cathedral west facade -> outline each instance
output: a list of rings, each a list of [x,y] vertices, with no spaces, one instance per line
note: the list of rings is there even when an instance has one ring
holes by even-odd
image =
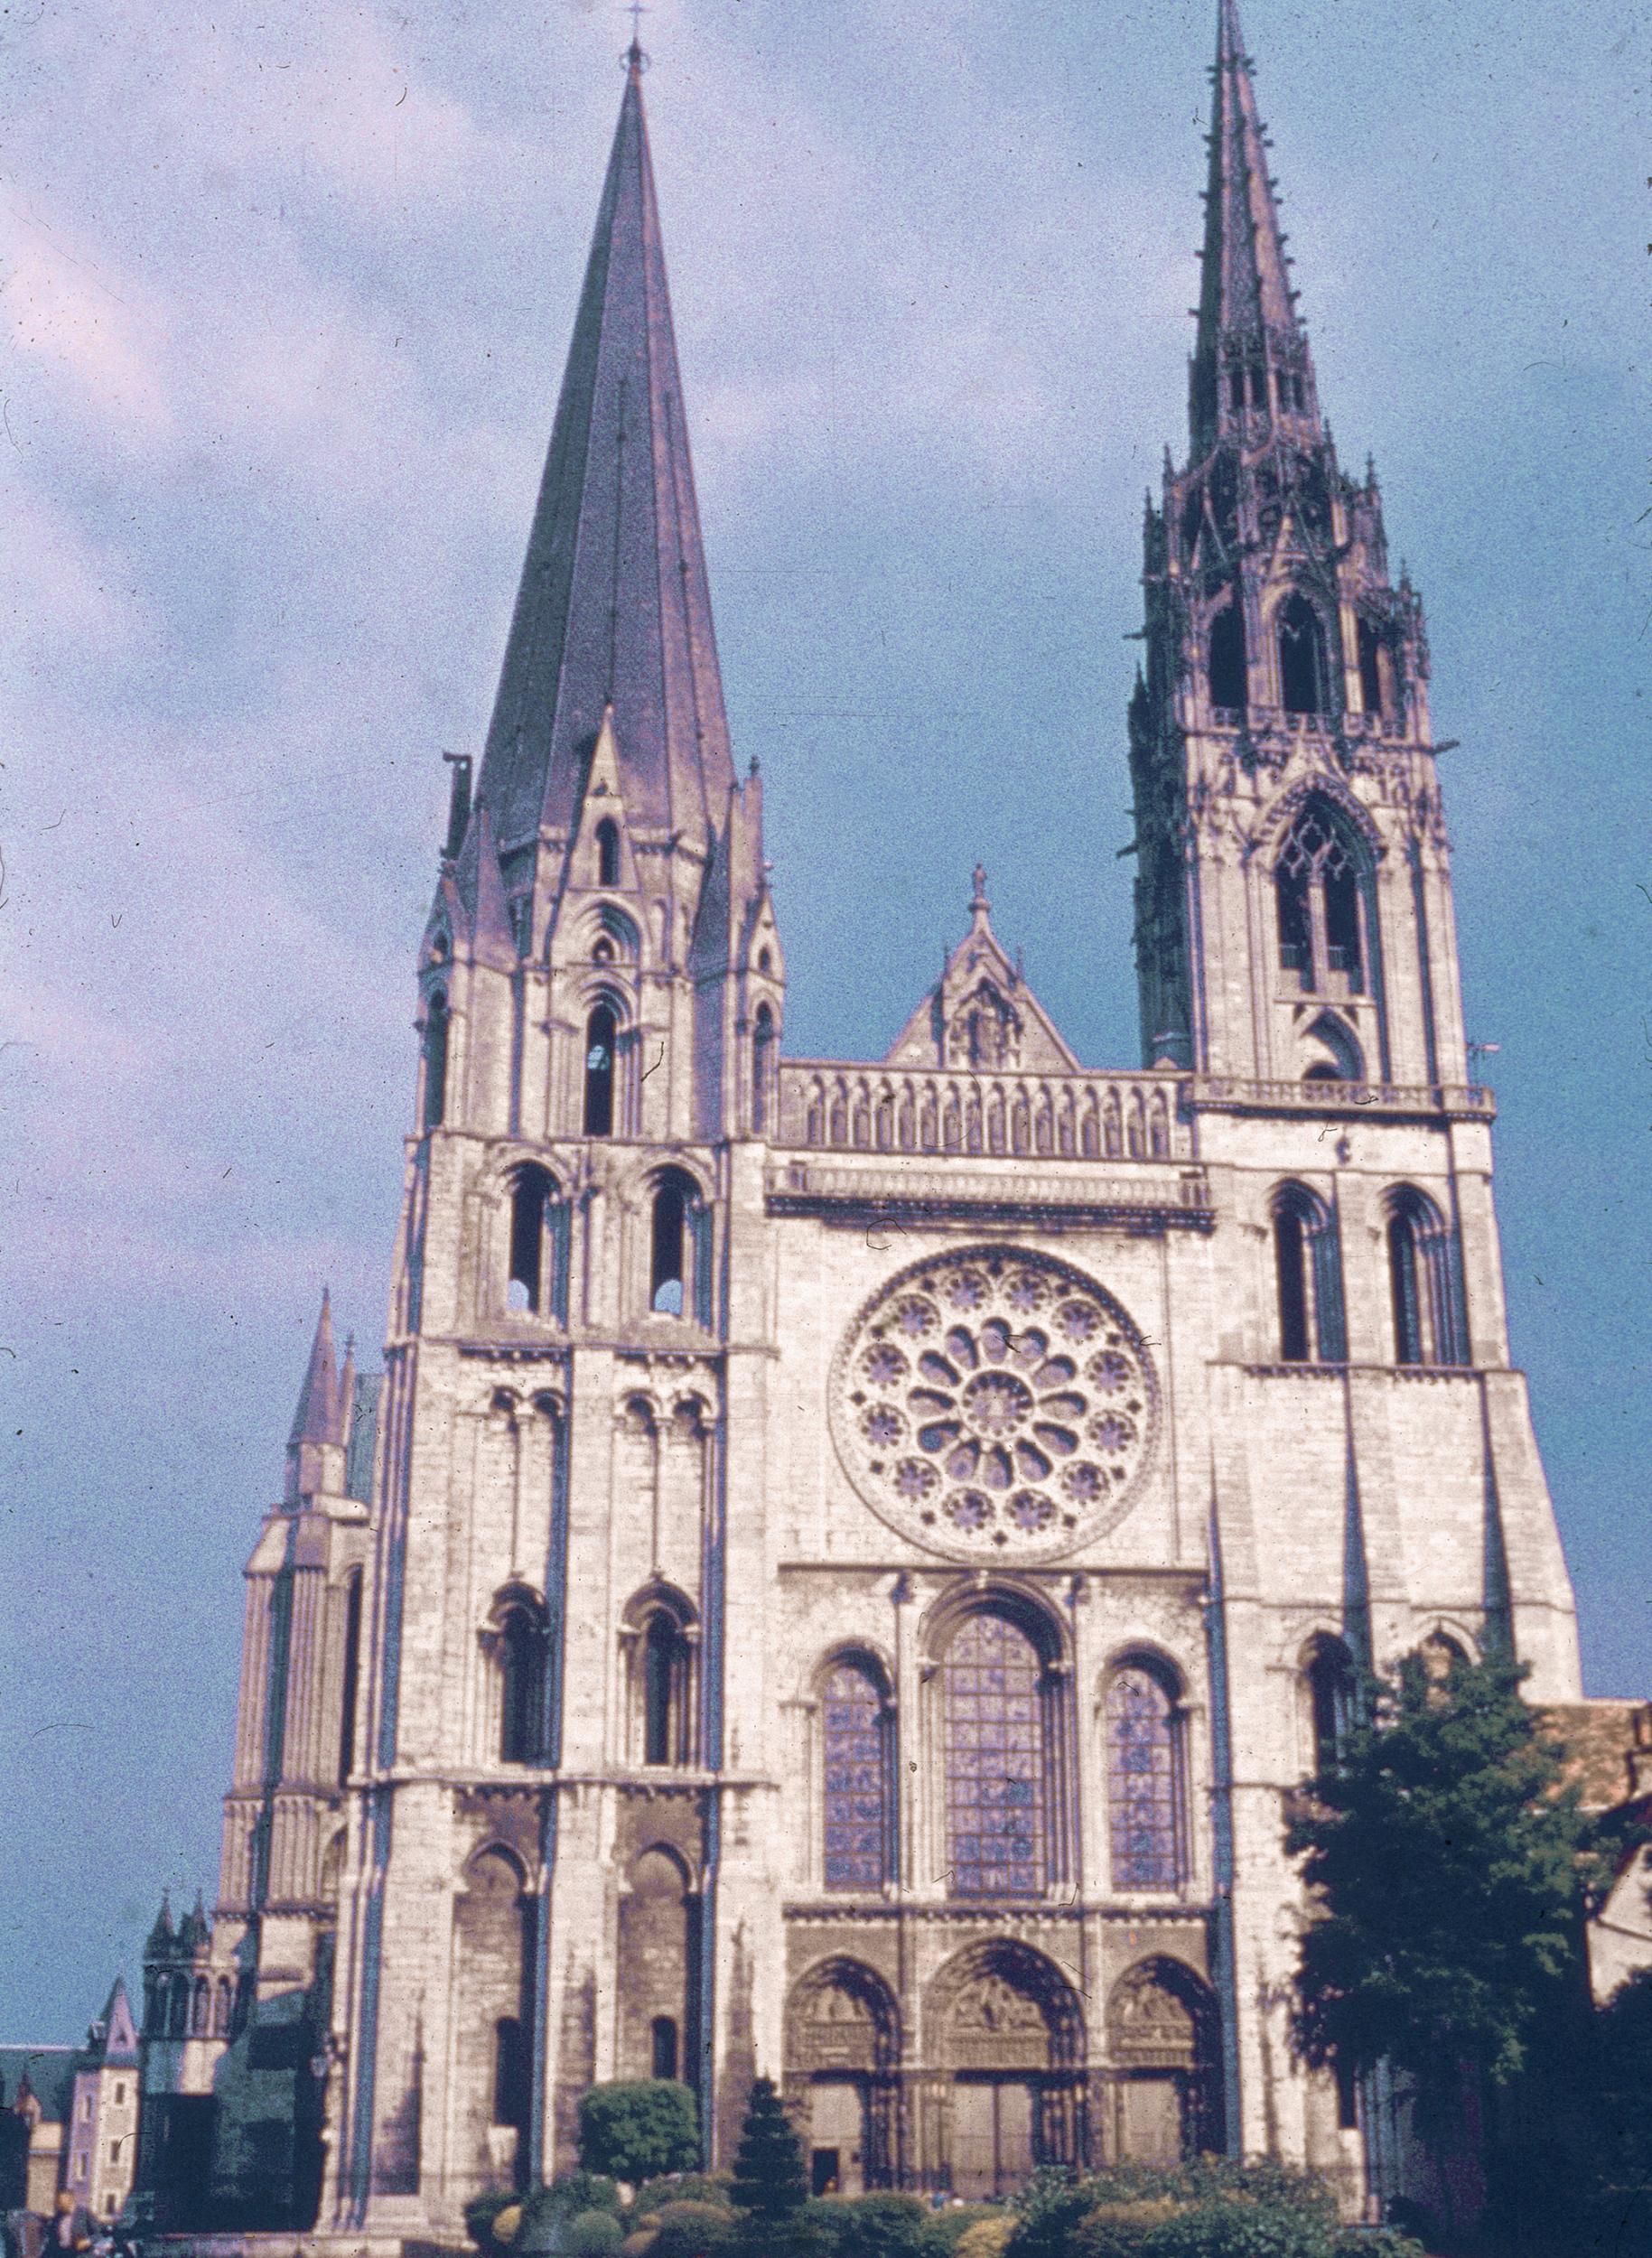
[[[1573,1605],[1519,1373],[1510,1366],[1491,1184],[1491,1100],[1469,1075],[1421,602],[1390,574],[1378,486],[1339,467],[1292,287],[1236,7],[1222,0],[1188,453],[1146,519],[1144,666],[1130,708],[1142,1065],[1082,1067],[994,934],[982,872],[943,976],[878,1063],[789,1056],[784,945],[763,858],[761,786],[729,746],[634,48],[492,724],[472,793],[465,763],[416,971],[422,1058],[381,1386],[340,1367],[324,1311],[275,1506],[250,1563],[238,1736],[216,1917],[157,1927],[147,1964],[145,2176],[163,2208],[451,2240],[469,2196],[572,2163],[579,2096],[594,2080],[676,2076],[697,2093],[709,2158],[728,2160],[753,2075],[782,2081],[818,2186],[1003,2190],[1036,2162],[1261,2151],[1327,2167],[1355,2202],[1403,2169],[1390,2095],[1302,2069],[1287,2034],[1300,1895],[1282,1845],[1287,1798],[1339,1733],[1358,1666],[1409,1649],[1514,1646],[1539,1701],[1578,1698]]]

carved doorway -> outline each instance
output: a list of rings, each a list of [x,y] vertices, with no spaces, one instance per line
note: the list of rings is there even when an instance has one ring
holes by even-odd
[[[862,1963],[837,1956],[807,1972],[795,1990],[788,2014],[786,2097],[805,2143],[813,2192],[850,2194],[892,2185],[898,2169],[895,2071],[899,2057],[899,2027],[894,1998],[882,1978]]]
[[[954,2193],[969,2200],[1013,2194],[1038,2165],[1078,2162],[1083,2150],[1076,2070],[1082,2053],[1078,2002],[1055,1964],[1029,1947],[1006,1940],[973,1948],[950,1964],[937,1979],[934,2012],[939,2063],[951,2076],[944,2176]]]
[[[1137,1964],[1115,1984],[1108,2007],[1108,2048],[1115,2071],[1112,2155],[1120,2160],[1162,2166],[1221,2146],[1221,2111],[1214,2002],[1208,1988],[1191,1970],[1174,1959],[1158,1957]]]

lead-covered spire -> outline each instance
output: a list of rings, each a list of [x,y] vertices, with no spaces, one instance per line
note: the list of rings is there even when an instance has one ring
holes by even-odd
[[[1191,425],[1195,461],[1224,434],[1257,438],[1274,427],[1318,429],[1318,409],[1311,353],[1291,287],[1274,181],[1267,171],[1267,138],[1257,111],[1251,61],[1245,48],[1236,0],[1220,0],[1217,58],[1213,74],[1212,119],[1201,294],[1191,382]]]
[[[641,92],[642,55],[634,44],[627,59],[626,83],[479,787],[505,854],[544,830],[565,839],[574,825],[584,773],[606,707],[611,707],[630,825],[705,844],[733,781]]]

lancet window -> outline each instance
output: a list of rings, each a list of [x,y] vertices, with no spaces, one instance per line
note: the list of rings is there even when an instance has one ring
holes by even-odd
[[[1277,1301],[1279,1357],[1283,1363],[1343,1362],[1347,1356],[1339,1240],[1334,1215],[1322,1199],[1301,1184],[1286,1184],[1276,1192],[1273,1205],[1273,1231]]]
[[[509,1234],[509,1272],[507,1289],[507,1304],[513,1311],[562,1315],[565,1295],[566,1208],[560,1202],[555,1180],[536,1164],[519,1167],[511,1180]]]
[[[618,827],[613,818],[605,816],[597,825],[594,835],[598,884],[606,887],[618,885],[620,873],[620,838]]]
[[[611,1005],[600,1003],[589,1014],[586,1026],[583,1075],[583,1130],[586,1136],[611,1136],[614,1130],[618,1030],[615,1012]]]
[[[1455,1236],[1434,1203],[1413,1186],[1401,1186],[1390,1193],[1387,1203],[1387,1236],[1395,1360],[1401,1365],[1459,1366],[1468,1360],[1467,1328]]]
[[[775,1061],[775,1022],[769,1005],[760,1004],[754,1016],[751,1047],[752,1082],[751,1087],[751,1121],[753,1133],[761,1135],[768,1128],[772,1109],[772,1087]]]
[[[1162,1666],[1147,1660],[1133,1660],[1115,1670],[1106,1694],[1109,1815],[1113,1888],[1122,1892],[1177,1890],[1187,1879],[1183,1729],[1176,1689]]]
[[[1050,1757],[1045,1662],[1026,1629],[1003,1613],[984,1610],[968,1616],[951,1639],[943,1664],[945,1762],[949,1887],[957,1897],[1031,1896],[1042,1893],[1049,1875]]]
[[[529,1765],[544,1762],[546,1652],[546,1628],[542,1612],[523,1595],[508,1600],[497,1617],[497,1650],[500,1695],[499,1750],[501,1763]]]
[[[824,1880],[827,1891],[863,1892],[880,1889],[892,1869],[892,1721],[880,1676],[865,1660],[852,1656],[835,1664],[826,1679],[821,1696],[824,1782]]]
[[[1237,592],[1212,621],[1209,635],[1208,681],[1212,707],[1242,714],[1248,705],[1247,663],[1244,618],[1241,601]]]
[[[441,1124],[444,1118],[449,1051],[450,1017],[446,994],[439,988],[432,991],[427,1004],[423,1042],[425,1072],[424,1104],[424,1124],[427,1128]]]
[[[688,1762],[690,1730],[691,1652],[683,1625],[667,1610],[661,1607],[649,1615],[643,1635],[641,1667],[643,1761],[649,1766],[683,1766]]]
[[[1293,592],[1280,608],[1277,622],[1277,642],[1282,704],[1285,712],[1304,716],[1325,716],[1333,710],[1325,632],[1318,612],[1303,595]]]
[[[710,1322],[710,1217],[695,1180],[679,1169],[665,1171],[656,1180],[650,1213],[649,1308],[658,1314],[693,1315],[700,1323]]]
[[[1316,1642],[1304,1674],[1312,1769],[1316,1776],[1331,1770],[1340,1762],[1348,1732],[1354,1721],[1355,1675],[1350,1656],[1339,1641],[1323,1638]]]

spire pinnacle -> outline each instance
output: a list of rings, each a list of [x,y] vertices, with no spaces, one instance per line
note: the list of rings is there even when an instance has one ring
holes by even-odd
[[[643,55],[634,23],[621,103],[477,794],[491,808],[501,853],[545,831],[568,835],[575,821],[586,760],[609,704],[623,759],[627,818],[640,828],[707,844],[733,780],[642,96]]]
[[[1245,49],[1237,0],[1219,0],[1201,290],[1193,369],[1192,419],[1196,455],[1228,432],[1258,436],[1283,422],[1317,426],[1317,401],[1307,336],[1296,312],[1274,180],[1268,172],[1267,138],[1257,111],[1251,61]]]
[[[331,1443],[337,1440],[339,1383],[334,1350],[329,1290],[324,1287],[310,1357],[289,1438],[290,1449],[305,1442]]]

